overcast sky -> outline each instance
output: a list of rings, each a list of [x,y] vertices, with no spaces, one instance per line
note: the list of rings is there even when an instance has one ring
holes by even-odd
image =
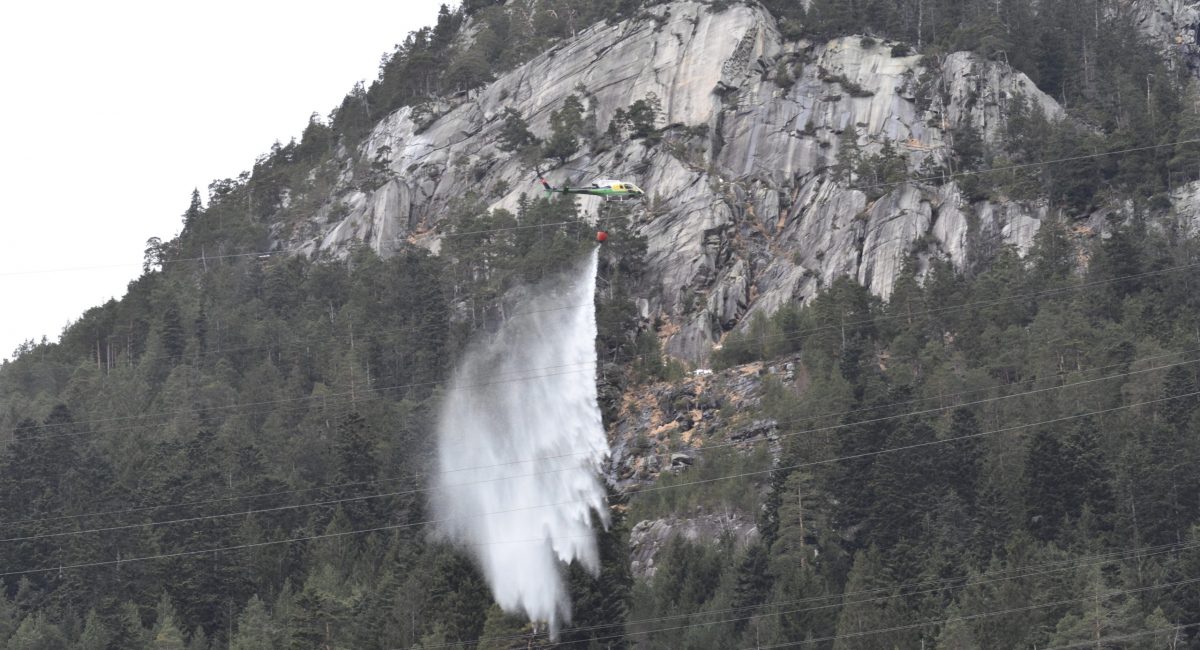
[[[257,156],[267,152],[273,142],[298,137],[314,110],[326,117],[356,81],[376,78],[380,57],[413,30],[434,23],[440,4],[458,5],[454,0],[414,0],[317,2],[309,0],[212,0],[202,3],[95,1],[8,3],[0,19],[0,120],[4,133],[0,163],[0,359],[7,358],[20,342],[45,335],[56,341],[65,325],[90,307],[123,295],[128,282],[139,275],[145,240],[154,235],[166,240],[177,234],[193,187],[206,197],[208,183],[249,170]]]

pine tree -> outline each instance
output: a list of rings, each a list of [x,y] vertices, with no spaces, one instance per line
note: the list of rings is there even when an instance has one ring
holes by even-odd
[[[196,627],[190,639],[187,644],[187,650],[215,650],[209,642],[203,627]]]
[[[285,623],[290,639],[286,650],[305,650],[313,648],[339,647],[344,631],[342,627],[348,612],[333,598],[310,585],[306,585],[305,589],[298,595]]]
[[[552,112],[550,118],[552,132],[550,137],[544,142],[543,157],[557,159],[560,164],[566,164],[567,160],[579,149],[578,137],[584,126],[584,106],[578,97],[573,94],[567,97],[560,109]]]
[[[162,265],[166,258],[167,250],[165,246],[159,237],[150,237],[145,244],[142,270],[144,274],[162,270]]]
[[[901,633],[894,635],[876,633],[893,626],[896,621],[892,616],[889,596],[893,595],[894,587],[879,550],[873,547],[855,554],[853,566],[846,580],[845,590],[847,595],[838,617],[833,650],[890,650],[895,647],[913,647],[912,643],[902,642],[912,636]]]
[[[593,515],[592,526],[596,531],[600,563],[600,574],[593,577],[576,562],[568,566],[568,586],[573,606],[573,620],[571,626],[562,632],[563,643],[598,644],[614,650],[627,647],[624,622],[628,617],[634,582],[630,566],[629,529],[626,519],[627,499],[611,486],[606,484],[610,521],[606,530],[597,516]]]
[[[934,502],[933,481],[937,473],[933,457],[924,449],[918,448],[884,454],[879,457],[866,477],[871,495],[866,517],[870,527],[870,538],[884,550],[888,550],[906,538],[912,538],[917,531],[922,512],[927,512]],[[883,449],[900,449],[931,443],[935,440],[933,429],[924,423],[907,417],[888,437]],[[901,572],[904,578],[909,574]]]
[[[95,610],[93,608],[88,614],[79,640],[74,650],[108,650],[111,634]],[[0,629],[0,640],[4,639],[4,633]]]
[[[1128,635],[1140,630],[1145,618],[1138,612],[1141,608],[1136,595],[1127,595],[1120,599],[1111,594],[1113,589],[1107,585],[1099,567],[1092,565],[1086,569],[1078,589],[1075,593],[1086,598],[1058,620],[1049,643],[1054,646],[1082,643],[1100,645],[1103,639]]]
[[[186,335],[177,306],[172,302],[162,313],[160,328],[160,336],[167,363],[172,366],[179,364],[182,360],[181,358],[186,348]]]
[[[488,589],[478,572],[470,562],[456,553],[439,547],[428,560],[431,564],[432,574],[430,582],[425,585],[427,596],[425,605],[429,613],[424,623],[429,630],[438,625],[447,640],[462,641],[476,638],[480,635],[487,611],[492,602]]]
[[[0,644],[3,644],[16,630],[20,623],[20,613],[16,606],[11,602],[3,591],[0,591]]]
[[[1004,543],[1009,537],[1016,526],[1013,515],[1014,511],[1019,512],[1023,510],[1019,497],[1013,498],[1013,493],[1019,494],[1019,488],[1007,493],[995,481],[986,481],[978,491],[975,505],[976,519],[978,525],[974,535],[976,551],[974,558],[977,566],[984,564],[1002,549]]]
[[[1140,290],[1143,280],[1138,277],[1145,264],[1141,243],[1144,239],[1140,222],[1126,226],[1115,219],[1110,219],[1106,229],[1109,236],[1100,241],[1092,261],[1088,268],[1088,281],[1105,282],[1094,304],[1097,314],[1109,320],[1118,322],[1122,319],[1121,304],[1126,297]]]
[[[1004,548],[1005,561],[993,556],[984,573],[968,572],[966,586],[957,598],[957,606],[964,615],[979,612],[998,612],[1012,610],[1008,615],[981,617],[965,621],[973,639],[990,647],[1031,647],[1040,634],[1038,628],[1041,621],[1041,612],[1029,609],[1031,593],[1042,593],[1042,585],[1032,585],[1026,580],[989,580],[988,576],[1010,574],[1021,570],[1022,565],[1035,563],[1036,558],[1030,557],[1025,544],[1028,540],[1017,534]]]
[[[962,613],[957,604],[952,604],[945,612],[947,622],[938,635],[937,639],[936,650],[981,650],[982,646],[977,641],[967,622],[962,620]]]
[[[1190,488],[1200,479],[1192,446],[1186,443],[1186,437],[1165,422],[1145,424],[1136,434],[1129,434],[1136,440],[1125,451],[1119,466],[1122,477],[1118,484],[1128,493],[1121,496],[1121,503],[1129,505],[1119,510],[1124,519],[1123,528],[1133,531],[1135,537],[1149,545],[1156,545],[1183,542],[1188,526],[1198,512],[1196,491]]]
[[[194,227],[203,213],[200,195],[197,188],[194,188],[191,197],[189,206],[183,216],[184,229]]]
[[[634,139],[646,139],[651,145],[659,139],[657,124],[662,112],[661,103],[657,95],[651,93],[644,98],[637,100],[631,104],[625,114],[630,130],[630,137]]]
[[[848,125],[839,135],[835,166],[834,167],[834,178],[838,181],[845,184],[852,184],[858,180],[855,174],[862,164],[862,155],[858,140],[858,135],[854,125]]]
[[[1149,636],[1141,639],[1133,646],[1133,650],[1151,650],[1159,648],[1179,648],[1184,647],[1184,632],[1177,626],[1172,624],[1165,615],[1164,611],[1161,606],[1155,608],[1153,612],[1147,615],[1143,624],[1138,629],[1153,633]]]
[[[142,650],[148,648],[148,631],[143,628],[137,606],[131,602],[117,603],[113,602],[113,610],[106,612],[108,620],[104,622],[111,634],[109,648],[128,648],[132,650]]]
[[[182,634],[176,626],[173,618],[167,618],[156,627],[152,637],[153,639],[150,646],[153,650],[186,650],[186,644]]]
[[[968,504],[974,503],[976,496],[976,487],[983,455],[980,436],[981,429],[973,412],[966,408],[957,408],[952,411],[950,427],[946,434],[949,441],[946,452],[939,455],[946,460],[938,472],[938,476]]]
[[[767,607],[762,618],[768,629],[769,638],[774,642],[797,642],[836,636],[839,610],[833,607],[818,606],[814,607],[788,607],[774,616]],[[788,602],[800,599],[812,599],[816,603],[836,603],[837,593],[818,574],[817,568],[811,565],[801,566],[793,554],[773,558],[772,576],[773,588],[769,602]],[[751,621],[744,634],[748,636],[756,631],[757,622]],[[839,567],[839,571],[845,571],[845,567]],[[831,567],[837,563],[830,562]]]
[[[237,631],[233,638],[230,646],[231,650],[270,650],[278,647],[278,624],[273,618],[264,603],[255,595],[250,599],[238,620]]]
[[[1107,529],[1114,506],[1111,473],[1103,456],[1098,437],[1097,425],[1091,416],[1076,420],[1075,425],[1069,429],[1063,441],[1064,466],[1060,468],[1064,490],[1062,494],[1068,513],[1076,517],[1086,505],[1099,520],[1096,524]]]
[[[338,426],[335,447],[337,455],[337,482],[370,481],[376,477],[378,470],[378,463],[374,455],[375,442],[371,434],[371,430],[365,419],[355,410],[345,416]]]
[[[537,139],[530,131],[526,122],[519,112],[511,108],[506,108],[504,112],[504,123],[499,136],[499,147],[502,151],[511,152],[521,151],[527,147],[538,143]]]
[[[807,7],[807,16],[810,30],[817,34],[828,37],[838,36],[854,31],[860,17],[855,4],[838,0],[815,0]]]
[[[760,543],[750,546],[738,566],[732,606],[738,610],[738,615],[745,618],[734,623],[737,631],[744,629],[749,619],[757,608],[766,602],[771,592],[773,582],[769,567],[770,557],[767,547]]]
[[[529,626],[521,617],[508,614],[502,611],[498,605],[493,604],[488,610],[479,641],[478,650],[506,650],[524,648],[529,644],[529,633]]]
[[[1174,141],[1184,143],[1175,145],[1173,155],[1167,164],[1172,175],[1178,175],[1178,181],[1182,182],[1192,180],[1200,179],[1200,91],[1195,84],[1190,84],[1186,103],[1187,109],[1179,117],[1179,129]]]
[[[14,634],[7,641],[5,648],[12,650],[60,650],[67,646],[67,641],[61,630],[54,624],[48,620],[45,614],[39,612],[28,615],[21,623]]]
[[[1065,224],[1055,221],[1050,221],[1042,224],[1034,238],[1034,243],[1027,256],[1032,263],[1030,277],[1032,286],[1040,290],[1057,287],[1067,280],[1075,267],[1075,252]]]
[[[1167,423],[1177,431],[1184,431],[1197,407],[1200,403],[1200,395],[1195,394],[1199,391],[1194,370],[1191,366],[1177,365],[1168,369],[1165,375],[1163,383],[1163,397],[1167,400],[1161,403],[1160,408]]]
[[[1056,536],[1069,507],[1063,492],[1073,488],[1064,485],[1063,473],[1064,453],[1056,435],[1047,429],[1038,429],[1034,434],[1026,462],[1025,502],[1029,517],[1029,528],[1039,539],[1050,540]]]

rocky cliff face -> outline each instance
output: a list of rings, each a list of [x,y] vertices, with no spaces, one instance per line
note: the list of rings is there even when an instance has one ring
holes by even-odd
[[[968,203],[954,184],[870,187],[874,179],[836,178],[829,172],[848,137],[869,155],[890,141],[913,169],[946,159],[953,130],[970,122],[989,141],[1002,136],[1007,107],[1021,96],[1055,116],[1061,109],[1019,72],[964,52],[929,61],[868,39],[849,37],[827,42],[784,42],[771,16],[759,8],[739,4],[720,12],[700,3],[682,2],[657,7],[640,19],[592,27],[470,95],[392,114],[381,121],[358,152],[345,152],[342,172],[328,203],[308,222],[277,227],[278,243],[314,254],[344,255],[351,243],[364,242],[385,256],[404,240],[438,250],[436,226],[449,204],[470,187],[483,192],[493,208],[514,208],[521,194],[535,192],[531,170],[496,146],[506,107],[520,111],[537,135],[549,134],[549,115],[572,93],[586,97],[590,118],[602,132],[618,110],[653,93],[662,101],[664,138],[654,146],[637,139],[603,150],[586,141],[565,168],[549,173],[554,182],[587,183],[597,177],[630,179],[654,197],[633,216],[636,229],[647,238],[649,273],[658,283],[647,297],[648,315],[674,325],[666,342],[669,353],[702,364],[721,337],[755,311],[771,312],[787,301],[806,299],[838,276],[851,275],[885,297],[905,257],[918,245],[924,257],[943,255],[965,269],[1007,243],[1026,250],[1047,210],[1039,205]],[[365,174],[357,161],[381,161],[384,173]],[[588,215],[599,214],[599,199],[578,198]]]
[[[1130,4],[1144,33],[1161,47],[1164,51],[1190,68],[1194,74],[1200,74],[1200,3],[1193,0],[1133,0]]]

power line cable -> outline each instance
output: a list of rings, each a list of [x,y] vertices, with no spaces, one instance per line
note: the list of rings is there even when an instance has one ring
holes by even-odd
[[[758,338],[761,342],[790,341],[801,340],[804,336],[817,332],[871,325],[882,321],[954,311],[1004,303],[1070,291],[1081,290],[1108,284],[1200,267],[1200,262],[1188,264],[1098,281],[1081,283],[989,300],[971,302],[919,312],[889,315],[883,314],[873,318],[809,328],[792,333]],[[323,399],[331,395],[315,396],[306,396],[241,404],[227,405],[107,418],[38,426],[72,426],[159,416],[171,416],[220,410],[236,409],[245,406],[258,406],[270,404]],[[407,388],[445,385],[445,382],[431,381],[371,389],[362,389],[363,392],[392,390]],[[618,360],[634,360],[639,355],[631,355]],[[356,391],[347,391],[340,394],[349,395]]]
[[[192,257],[184,257],[162,260],[154,265],[159,266],[198,262],[202,263],[230,259],[259,258],[269,258],[284,255],[309,252],[311,246],[307,245],[271,250]],[[570,220],[532,224],[526,224],[469,231],[436,233],[443,239],[474,235],[521,231],[530,229],[553,228],[570,225],[583,225],[588,226],[592,224],[581,217]],[[0,277],[39,274],[83,271],[112,268],[138,267],[144,265],[144,262],[137,262],[41,269],[0,271]],[[594,222],[606,222],[622,219],[630,219],[633,214],[620,214],[607,217],[597,217]],[[394,237],[379,240],[380,243],[408,242],[406,237]]]
[[[438,488],[425,487],[379,494],[362,495],[339,499],[318,501],[311,504],[296,504],[266,508],[261,510],[241,511],[175,519],[162,522],[147,522],[81,530],[50,532],[34,535],[3,538],[0,542],[27,541],[42,538],[80,535],[106,531],[145,528],[152,526],[192,522],[199,520],[240,516],[244,514],[293,510],[304,507],[328,506],[347,502],[429,492]],[[1066,384],[1002,396],[993,397],[974,402],[946,405],[933,409],[884,416],[879,419],[851,422],[781,434],[778,438],[788,438],[800,435],[853,427],[908,417],[924,415],[986,403],[996,402],[1012,398],[1025,397],[1048,391],[1064,390],[1112,379],[1125,378],[1144,373],[1162,371],[1169,368],[1190,365],[1200,360],[1193,360],[1108,375],[1099,378],[1077,381],[1073,384]],[[538,457],[505,463],[501,463],[412,475],[391,479],[356,483],[356,485],[372,485],[377,482],[408,480],[416,482],[436,476],[499,468],[558,459],[586,456],[593,452],[580,452],[561,455]],[[528,474],[505,476],[460,484],[450,487],[467,487],[485,483],[509,481],[528,477],[561,473],[565,471],[573,471],[577,468],[562,468],[552,471],[538,471]],[[743,445],[742,440],[705,446],[701,451]],[[804,422],[829,416],[818,415],[795,420]],[[209,501],[227,501],[235,498],[223,498]],[[282,493],[294,493],[300,490],[285,490]],[[54,519],[36,519],[36,523]],[[19,520],[7,524],[24,523]],[[267,495],[276,495],[281,493],[270,493]],[[305,488],[307,490],[324,488]]]
[[[287,342],[275,342],[268,344],[229,347],[189,353],[187,352],[172,355],[160,354],[142,354],[135,359],[139,365],[151,361],[181,361],[216,355],[226,355],[250,351],[287,349],[313,346],[318,343],[327,343],[335,337],[326,335]],[[418,326],[369,331],[355,336],[355,340],[366,342],[377,341],[391,335],[410,332],[433,333],[445,332],[454,323],[437,323]],[[73,371],[84,365],[92,365],[92,359],[84,359],[75,364],[47,361],[40,361],[36,364],[40,367],[54,367]],[[506,319],[529,315],[574,309],[585,305],[569,305],[567,306],[506,314]],[[338,343],[349,344],[350,340],[348,335],[344,338],[338,335]]]
[[[1040,650],[1064,650],[1074,648],[1083,648],[1106,647],[1109,642],[1130,640],[1150,635],[1174,633],[1178,635],[1180,631],[1200,626],[1200,622],[1188,623],[1190,624],[1173,625],[1169,628],[1153,630],[1147,630],[1126,634],[1103,637],[1082,642],[1078,642],[1067,645],[1051,646]]]
[[[1166,583],[1162,583],[1141,587],[1113,590],[1106,593],[1025,606],[946,618],[885,628],[879,628],[835,635],[821,638],[767,645],[759,645],[744,648],[744,650],[776,650],[783,648],[799,646],[881,634],[905,631],[927,627],[944,625],[951,622],[968,621],[995,616],[1004,615],[1074,604],[1102,598],[1106,599],[1120,595],[1126,595],[1182,586],[1200,582],[1200,577]]]
[[[743,478],[806,467],[905,451],[1046,425],[1200,395],[1200,391],[1170,397],[1151,400],[1037,422],[1016,425],[988,431],[867,452],[795,464],[790,466],[734,474],[667,485],[658,485],[639,490],[638,494],[712,483],[717,481]],[[209,552],[213,553],[240,549],[336,536],[365,533],[443,523],[458,518],[468,517],[473,518],[518,512],[565,505],[588,505],[588,501],[566,500],[553,503],[447,517],[329,535],[215,548],[198,551],[188,551],[144,557],[139,559],[156,559]],[[0,577],[113,564],[122,560],[22,570],[0,573]],[[123,560],[129,562],[137,560]]]
[[[262,509],[182,518],[173,520],[141,523],[79,530],[54,532],[0,539],[0,543],[86,534],[157,526],[312,507],[328,506],[340,503],[429,492],[439,488],[423,487],[409,490],[320,501],[307,504],[292,504]],[[875,419],[852,422],[780,434],[778,438],[790,437],[893,420],[898,418],[919,416],[937,412],[1032,395],[1054,390],[1064,389],[1197,363],[1198,359],[1095,378],[1078,382],[989,398],[961,404],[943,406],[927,410],[894,414]],[[464,472],[476,472],[481,470],[591,455],[592,451],[539,457],[502,463],[411,475],[394,479],[399,480],[407,479],[415,482],[433,477]],[[576,470],[573,466],[547,472],[543,471],[486,479],[455,485],[447,487],[461,487],[533,477]],[[708,445],[699,451],[740,446],[745,443],[738,441]],[[805,422],[822,416],[797,419]],[[4,522],[9,524],[21,522]]]
[[[668,488],[705,484],[723,480],[768,474],[779,471],[788,471],[837,462],[864,458],[928,447],[1036,427],[1088,417],[1110,413],[1137,407],[1190,397],[1200,396],[1200,390],[1191,393],[1102,409],[1085,413],[1060,417],[1033,423],[1015,425],[993,430],[948,438],[939,439],[897,447],[832,458],[749,472],[663,486],[653,486],[639,490],[637,494],[658,491]]]
[[[813,607],[774,612],[759,612],[754,615],[710,621],[704,621],[644,631],[626,631],[622,633],[605,636],[594,637],[576,642],[567,642],[563,645],[627,638],[631,636],[641,636],[666,632],[679,632],[685,630],[739,622],[760,618],[783,616],[825,609],[839,609],[843,607],[868,604],[900,597],[910,597],[924,592],[918,592],[844,603],[834,603]],[[884,629],[868,630],[818,639],[765,646],[757,645],[745,650],[789,647],[793,645],[824,642],[888,632],[892,632],[946,624],[959,618],[953,618]],[[1162,588],[1175,587],[1200,581],[1200,577],[1162,585],[1113,591],[1098,597],[1106,598],[1127,593]],[[1097,598],[1097,596],[1089,596],[1077,599],[1029,606],[1018,611],[1060,606],[1072,602],[1081,602]],[[960,620],[968,620],[996,615],[1015,613],[1011,610],[970,615]],[[430,648],[445,647],[444,645],[425,647]]]
[[[846,189],[855,189],[859,190],[893,186],[911,183],[921,183],[938,181],[957,177],[1015,170],[1098,158],[1159,149],[1169,147],[1200,143],[1200,139],[1190,139],[1166,143],[1108,151],[1043,161],[1015,164],[978,170],[969,170],[943,175],[866,185],[852,186]]]
[[[833,642],[843,639],[854,639],[873,636],[879,634],[917,630],[923,627],[932,627],[945,625],[949,622],[968,621],[1024,612],[1036,612],[1036,610],[1095,600],[1145,592],[1176,587],[1200,582],[1200,578],[1191,578],[1169,583],[1160,583],[1132,588],[1111,590],[1102,594],[1072,598],[1005,609],[1000,609],[974,614],[954,616],[944,619],[928,620],[911,624],[877,628],[855,632],[848,632],[816,639],[807,639],[769,645],[745,646],[744,650],[778,650],[782,648],[794,648],[794,646]]]
[[[199,505],[245,499],[261,498],[327,489],[334,489],[411,479],[414,475],[388,477],[366,481],[357,481],[300,488],[247,495],[238,495],[186,502],[150,505],[122,510],[114,510],[45,518],[14,520],[0,523],[9,524],[35,523],[116,514],[126,514],[150,510]],[[937,400],[995,390],[1006,386],[1001,385],[976,389],[863,407],[844,411],[821,413],[778,422],[777,424],[796,423],[843,416],[928,401]],[[1138,360],[1084,369],[1078,372],[1090,373],[1183,354],[1192,354],[1200,349],[1149,356]],[[536,457],[488,467],[496,467],[542,460],[547,457]],[[1071,388],[1083,382],[1062,385],[1058,388]],[[1128,376],[1129,373],[1118,373],[1105,378]],[[1020,396],[1020,393],[997,397],[997,399]],[[1172,366],[1156,366],[1145,370],[1168,368]],[[800,431],[790,435],[798,435],[808,431]],[[850,427],[860,422],[844,424]],[[958,404],[947,408],[955,408],[963,405]],[[894,417],[902,417],[906,414],[899,414]]]
[[[355,401],[359,400],[358,394],[367,394],[421,387],[440,387],[456,389],[472,389],[556,376],[573,374],[591,370],[588,366],[595,366],[597,361],[586,361],[541,368],[527,369],[519,372],[536,372],[542,370],[566,369],[559,372],[526,375],[493,381],[470,384],[453,384],[441,381],[416,382],[382,387],[353,389],[341,392],[219,406],[206,407],[124,417],[118,417],[87,421],[76,421],[43,425],[33,425],[17,428],[21,430],[42,429],[52,427],[75,427],[97,422],[106,422],[146,417],[171,417],[215,411],[228,411],[250,406],[258,406],[302,402],[323,402],[332,397],[340,397]],[[39,436],[10,436],[7,440],[38,440],[89,435],[93,432],[84,431],[70,434],[54,434]],[[270,411],[251,411],[248,413],[261,413]],[[109,433],[126,429],[108,430]]]
[[[752,620],[761,617],[770,617],[875,603],[936,592],[948,588],[961,590],[971,587],[1040,576],[1133,558],[1138,559],[1200,547],[1200,541],[1187,544],[1180,543],[1114,552],[1050,563],[1054,567],[1032,572],[1036,565],[987,572],[970,577],[906,583],[855,592],[843,592],[741,607],[689,612],[659,617],[627,620],[615,623],[569,628],[572,633],[586,632],[612,628],[719,614],[753,611],[751,615],[712,621],[700,621],[678,626],[629,631],[617,634],[589,638],[575,642],[560,642],[567,646],[581,642],[585,643],[666,632]],[[808,607],[777,612],[757,610],[818,601],[837,601]],[[496,641],[538,638],[543,633],[509,635],[490,639]],[[885,595],[847,601],[849,597],[875,594],[889,592]],[[426,650],[456,645],[452,643],[425,646]],[[1027,572],[1012,576],[998,575],[1018,570]],[[920,589],[924,584],[938,585]],[[1116,555],[1125,555],[1130,557],[1112,557]],[[989,579],[981,579],[988,576],[996,576]]]
[[[1002,166],[979,170],[967,170],[948,174],[866,185],[856,185],[846,188],[854,190],[871,189],[913,183],[925,183],[959,177],[1058,164],[1165,148],[1200,143],[1200,138],[1121,149],[1063,158]],[[310,244],[290,248],[172,259],[162,261],[162,265],[194,262],[202,262],[253,257],[257,258],[304,252],[310,249]],[[554,227],[577,224],[587,224],[581,218],[565,221],[536,224],[520,224],[513,226],[438,234],[444,238],[517,231],[526,229]],[[6,276],[83,271],[107,268],[137,267],[143,265],[145,261],[137,262],[45,269],[0,271],[0,277]],[[624,214],[611,217],[597,217],[597,222],[619,219],[628,219],[631,215]],[[379,240],[382,242],[408,241],[403,236]]]

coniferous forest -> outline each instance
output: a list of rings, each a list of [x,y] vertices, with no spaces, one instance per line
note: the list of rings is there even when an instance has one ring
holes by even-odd
[[[1125,3],[1112,0],[828,0],[763,2],[789,39],[868,34],[931,58],[964,49],[1015,67],[1067,109],[1060,122],[1018,105],[999,144],[959,133],[948,171],[887,169],[885,156],[845,160],[854,175],[968,176],[961,185],[970,197],[1038,200],[1057,209],[1023,256],[1010,247],[965,272],[940,259],[919,270],[916,249],[885,301],[850,277],[727,332],[711,370],[755,377],[753,408],[712,405],[724,422],[772,421],[776,434],[738,447],[717,446],[648,485],[610,492],[611,525],[598,533],[601,569],[563,568],[576,613],[557,641],[495,605],[481,572],[462,551],[430,534],[426,495],[444,382],[472,339],[505,318],[509,292],[565,269],[595,244],[571,197],[527,197],[516,211],[494,210],[469,190],[442,215],[439,253],[410,245],[384,259],[363,245],[340,260],[268,253],[271,221],[313,211],[331,182],[320,163],[359,144],[389,112],[479,86],[595,22],[635,19],[655,2],[562,0],[510,3],[468,0],[386,56],[375,83],[353,88],[327,120],[314,116],[298,141],[278,145],[238,178],[217,180],[187,201],[178,238],[148,241],[143,270],[123,298],[87,310],[54,341],[27,342],[0,368],[0,647],[16,649],[603,648],[1200,648],[1200,238],[1167,215],[1169,191],[1200,177],[1199,96],[1189,73],[1139,37]],[[613,426],[623,392],[677,385],[696,369],[667,356],[638,314],[637,299],[650,290],[644,239],[615,219],[601,256],[596,301],[602,411]],[[638,523],[696,510],[742,512],[757,525],[751,541],[672,537],[658,552],[652,577],[634,575],[630,531]],[[543,142],[513,113],[503,137],[515,154],[552,162],[580,124],[564,108]],[[1072,221],[1114,201],[1130,206],[1093,237]],[[625,129],[654,138],[653,106],[623,115]],[[803,383],[783,381],[767,369],[787,362],[802,367]],[[1184,143],[1113,156],[1077,157],[1174,142]]]

